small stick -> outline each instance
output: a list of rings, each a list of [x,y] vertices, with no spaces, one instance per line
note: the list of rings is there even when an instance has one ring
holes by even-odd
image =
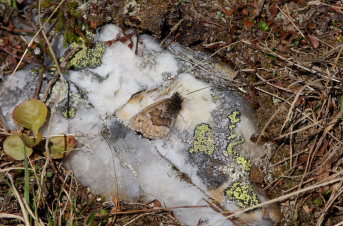
[[[301,31],[295,24],[293,21],[293,20],[289,15],[282,11],[282,10],[277,4],[276,6],[285,17],[287,17],[287,18],[299,32],[304,39],[305,39],[305,37],[303,33]]]

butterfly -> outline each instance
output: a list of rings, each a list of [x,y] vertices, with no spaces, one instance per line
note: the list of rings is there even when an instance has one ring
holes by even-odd
[[[130,119],[129,125],[137,132],[141,134],[145,137],[151,139],[155,139],[164,137],[168,135],[173,127],[178,114],[182,108],[183,99],[180,94],[176,92],[170,97],[156,102],[150,105],[142,110]]]

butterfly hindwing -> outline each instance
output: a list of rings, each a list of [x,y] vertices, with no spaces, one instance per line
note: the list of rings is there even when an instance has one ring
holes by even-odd
[[[145,137],[152,139],[160,138],[168,135],[171,129],[174,125],[176,118],[181,109],[182,105],[182,97],[177,93],[176,93],[170,97],[163,100],[157,102],[147,107],[134,116],[130,121],[131,127],[136,131],[140,133]]]

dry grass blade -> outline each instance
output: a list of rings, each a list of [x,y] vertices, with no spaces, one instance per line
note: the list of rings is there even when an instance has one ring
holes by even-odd
[[[304,39],[305,39],[305,36],[300,29],[296,25],[293,20],[289,15],[284,12],[283,11],[277,4],[276,6],[280,11],[292,24],[299,32]]]
[[[24,204],[22,199],[19,194],[16,188],[15,187],[12,176],[9,174],[7,174],[7,176],[9,179],[11,183],[11,189],[17,200],[20,206],[23,216],[24,222],[26,226],[30,226],[30,222],[28,216],[27,210]]]
[[[0,219],[6,218],[10,218],[17,219],[25,223],[25,221],[23,217],[15,214],[1,213],[0,214]]]
[[[30,41],[22,56],[16,66],[14,70],[0,91],[0,97],[10,83],[14,75],[18,69],[20,65],[27,53],[29,49],[34,42],[34,41],[38,36],[45,26],[46,25],[48,24],[51,19],[62,5],[66,0],[62,0],[57,6],[48,18],[35,34]]]
[[[336,200],[338,198],[342,195],[343,191],[343,182],[340,182],[336,188],[331,194],[330,198],[326,204],[325,208],[324,208],[320,217],[318,221],[317,222],[316,226],[318,226],[322,225],[325,217],[328,212],[328,211],[332,206],[333,204]]]

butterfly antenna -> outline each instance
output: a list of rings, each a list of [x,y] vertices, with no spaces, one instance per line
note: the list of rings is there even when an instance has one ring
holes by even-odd
[[[207,89],[212,87],[210,86],[206,87],[204,87],[190,92],[188,93],[185,94],[188,95],[202,90]]]

